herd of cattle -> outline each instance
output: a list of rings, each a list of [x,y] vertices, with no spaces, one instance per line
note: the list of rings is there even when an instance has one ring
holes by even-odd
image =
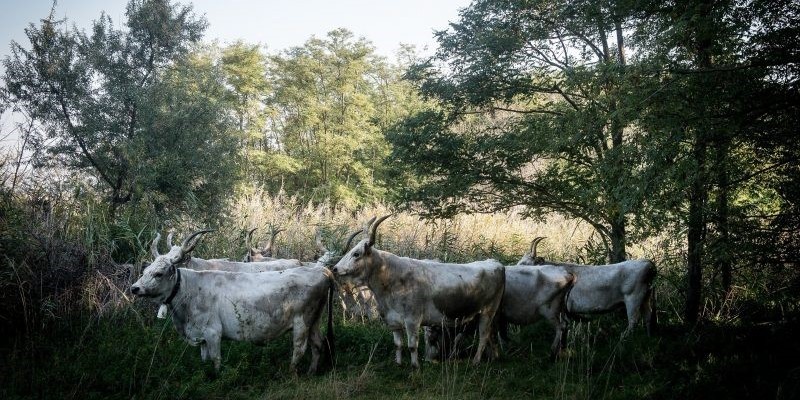
[[[250,231],[248,235],[248,253],[243,262],[192,257],[191,253],[206,230],[196,232],[184,239],[181,245],[172,245],[172,233],[166,238],[171,250],[164,254],[158,254],[159,234],[150,246],[154,260],[130,289],[133,294],[160,304],[159,317],[171,316],[176,329],[190,344],[200,346],[202,360],[211,359],[218,370],[221,361],[220,344],[222,338],[255,342],[271,340],[291,330],[293,339],[292,371],[311,344],[310,374],[315,372],[323,352],[334,358],[333,313],[334,292],[341,290],[343,298],[356,305],[372,299],[377,305],[377,312],[392,332],[396,349],[395,362],[401,365],[404,333],[412,367],[419,367],[418,346],[419,328],[424,327],[427,359],[440,356],[442,334],[449,332],[455,336],[455,348],[468,329],[477,329],[478,345],[472,363],[479,363],[484,356],[497,357],[494,332],[507,341],[507,324],[527,325],[543,317],[556,329],[550,353],[554,358],[565,345],[568,315],[602,313],[624,304],[629,322],[623,337],[643,318],[649,335],[655,321],[653,283],[656,273],[654,264],[648,260],[631,260],[614,264],[593,266],[545,261],[536,255],[536,246],[543,238],[534,239],[529,252],[514,266],[505,266],[493,259],[457,264],[401,257],[375,248],[377,228],[388,216],[373,219],[347,239],[343,254],[325,247],[318,233],[316,243],[321,255],[315,262],[272,258],[272,247],[277,231],[273,229],[267,246],[259,249],[249,247]],[[323,338],[320,326],[327,305],[327,333]],[[363,232],[366,236],[353,246],[352,241]]]

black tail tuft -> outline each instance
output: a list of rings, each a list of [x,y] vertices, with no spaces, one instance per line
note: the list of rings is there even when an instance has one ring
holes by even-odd
[[[335,346],[333,324],[333,298],[335,287],[334,283],[331,280],[329,288],[327,305],[328,309],[328,317],[326,337],[326,347],[328,351],[328,355],[327,359],[329,360],[331,367],[335,367]]]

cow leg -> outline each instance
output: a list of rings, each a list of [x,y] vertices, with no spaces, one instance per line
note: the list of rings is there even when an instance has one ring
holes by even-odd
[[[564,323],[560,313],[556,313],[550,320],[555,329],[555,335],[554,340],[551,346],[551,350],[550,354],[551,360],[555,361],[560,353],[562,346],[564,331]]]
[[[418,369],[420,367],[418,359],[418,334],[420,323],[413,321],[406,321],[405,325],[405,329],[407,338],[408,347],[410,352],[411,366]]]
[[[208,360],[208,352],[206,343],[203,343],[200,345],[201,359],[204,362]]]
[[[474,366],[480,363],[482,356],[487,344],[493,345],[491,341],[491,337],[493,333],[493,322],[494,320],[502,299],[502,290],[501,290],[491,304],[480,313],[479,326],[479,342],[477,351],[472,362]]]
[[[221,364],[221,335],[216,332],[206,332],[204,336],[204,343],[201,348],[201,357],[203,353],[203,347],[205,347],[206,359],[212,359],[215,370],[219,371]]]
[[[648,336],[652,336],[655,330],[655,326],[657,322],[656,319],[655,305],[654,290],[651,288],[648,292],[645,300],[643,305],[644,317],[645,324],[647,333]]]
[[[472,361],[473,365],[477,365],[481,362],[482,354],[484,353],[486,346],[490,339],[491,333],[491,323],[493,318],[489,316],[484,313],[481,313],[479,323],[479,342],[477,351]]]
[[[317,318],[316,322],[312,326],[310,335],[311,345],[311,350],[312,356],[311,363],[308,370],[309,375],[315,374],[318,366],[321,351],[323,347],[323,343],[322,336],[320,329],[320,324],[321,318]]]
[[[561,315],[562,324],[562,328],[561,341],[560,346],[562,350],[566,348],[567,346],[569,327],[570,321],[568,317],[564,314]]]
[[[403,335],[402,328],[398,328],[392,330],[394,344],[396,349],[396,354],[395,361],[397,365],[402,365],[402,355],[403,339]]]
[[[309,330],[302,316],[300,316],[295,318],[293,326],[293,352],[290,367],[294,374],[296,374],[296,367],[307,348]]]
[[[551,346],[550,356],[551,360],[555,361],[565,345],[566,331],[566,317],[563,311],[564,306],[563,297],[558,297],[551,302],[540,309],[540,314],[547,319],[554,328],[555,334],[554,340]]]
[[[623,331],[622,338],[627,337],[633,330],[636,326],[640,318],[641,314],[641,309],[644,302],[643,296],[637,295],[632,295],[630,296],[626,296],[625,300],[625,304],[627,313],[628,320],[628,324],[627,328]]]

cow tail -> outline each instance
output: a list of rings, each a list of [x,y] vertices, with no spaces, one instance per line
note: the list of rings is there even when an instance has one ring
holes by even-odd
[[[334,295],[335,285],[333,281],[331,281],[329,287],[328,294],[327,309],[328,313],[327,320],[327,325],[326,340],[329,353],[329,358],[332,368],[335,364],[335,345],[334,341],[333,318],[333,299]]]
[[[569,325],[570,321],[575,319],[574,314],[570,313],[568,309],[568,300],[572,290],[577,280],[577,275],[571,272],[568,272],[568,279],[565,287],[565,291],[563,299],[563,307],[561,315],[562,332],[559,346],[559,350],[565,349],[568,343],[568,339]],[[557,356],[558,352],[553,354]]]
[[[566,317],[570,320],[579,320],[583,319],[576,314],[572,313],[569,309],[568,301],[571,293],[577,280],[577,275],[571,272],[568,273],[569,277],[566,287],[564,298],[564,313]]]
[[[657,328],[657,320],[656,297],[654,281],[657,275],[657,270],[654,263],[650,262],[650,267],[648,270],[647,282],[649,289],[648,288],[647,302],[649,317],[645,322],[648,335],[654,335]]]

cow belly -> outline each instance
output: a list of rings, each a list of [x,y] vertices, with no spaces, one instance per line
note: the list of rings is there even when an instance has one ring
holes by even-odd
[[[241,307],[229,313],[225,313],[221,318],[223,321],[223,337],[230,339],[257,342],[262,342],[273,339],[288,331],[292,326],[292,312],[279,306],[266,310],[262,310],[251,308],[245,308]]]
[[[576,286],[570,293],[567,299],[567,311],[573,313],[599,313],[608,311],[623,303],[624,299],[620,293],[607,290],[593,290],[590,288],[584,288]]]

